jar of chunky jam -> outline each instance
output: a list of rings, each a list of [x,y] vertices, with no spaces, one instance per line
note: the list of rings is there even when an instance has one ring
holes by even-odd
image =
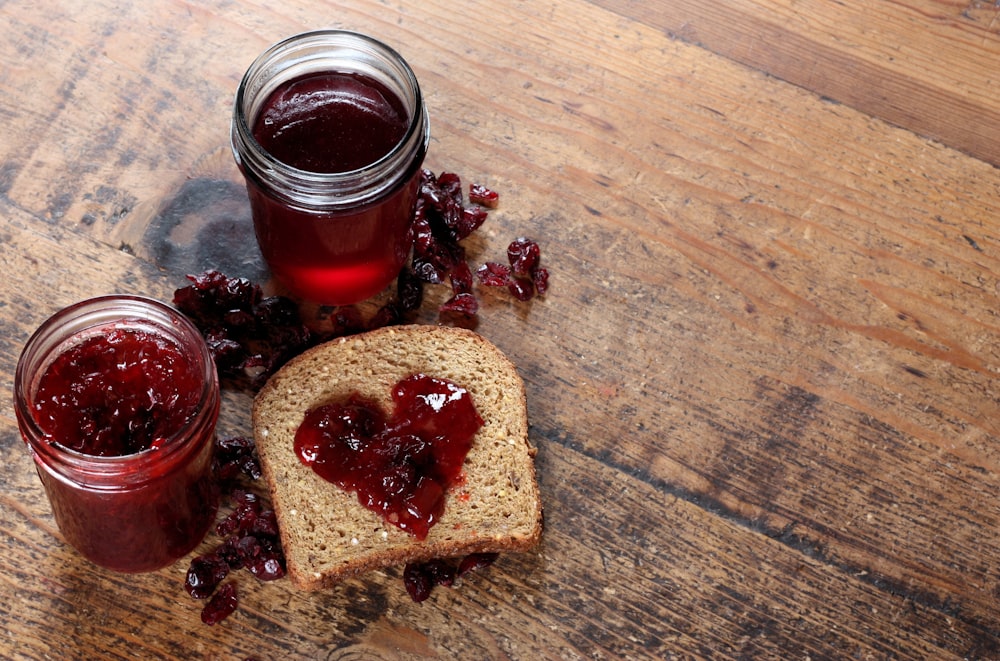
[[[220,404],[219,385],[213,360],[200,333],[184,316],[161,302],[134,296],[107,296],[87,300],[61,310],[42,324],[25,346],[15,372],[14,405],[20,431],[31,452],[58,525],[66,541],[94,563],[121,572],[151,571],[169,565],[199,544],[214,521],[219,499],[211,471],[215,429]]]
[[[231,136],[233,153],[246,181],[257,241],[273,276],[293,295],[318,304],[352,305],[379,293],[396,278],[412,246],[411,222],[417,196],[420,171],[429,141],[429,122],[416,76],[399,54],[381,42],[354,32],[332,30],[303,33],[276,44],[259,56],[247,70],[235,97]]]

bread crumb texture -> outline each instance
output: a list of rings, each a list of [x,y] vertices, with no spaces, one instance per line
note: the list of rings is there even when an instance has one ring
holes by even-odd
[[[378,568],[477,552],[509,552],[529,550],[540,540],[542,509],[534,468],[534,449],[529,444],[525,389],[514,365],[491,343],[474,332],[458,328],[412,325],[386,328],[332,341],[303,353],[280,369],[256,396],[252,414],[254,434],[266,482],[279,523],[291,581],[300,588],[312,590],[331,586],[342,579]],[[294,435],[307,410],[326,403],[345,401],[354,391],[379,403],[387,412],[392,410],[391,389],[399,380],[417,373],[448,379],[468,390],[484,423],[474,439],[463,468],[463,479],[449,491],[443,515],[421,542],[360,505],[355,494],[328,483],[299,461],[294,451]]]

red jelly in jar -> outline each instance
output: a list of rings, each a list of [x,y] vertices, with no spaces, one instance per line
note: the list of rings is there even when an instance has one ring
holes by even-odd
[[[154,300],[129,296],[107,296],[84,301],[60,311],[41,326],[26,344],[15,373],[14,404],[21,433],[32,453],[58,525],[67,542],[94,563],[121,572],[151,571],[168,565],[197,547],[215,519],[218,497],[211,473],[212,448],[219,409],[219,387],[214,363],[198,330],[177,311]]]
[[[419,174],[429,140],[429,125],[418,82],[409,66],[396,52],[380,42],[360,34],[334,30],[305,33],[276,44],[262,54],[247,70],[236,95],[232,126],[233,154],[246,180],[258,245],[273,275],[293,295],[319,304],[348,305],[374,296],[395,280],[412,246],[411,224],[419,182]]]

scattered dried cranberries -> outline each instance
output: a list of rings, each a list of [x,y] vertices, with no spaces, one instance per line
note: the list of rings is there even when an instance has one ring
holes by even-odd
[[[192,284],[174,291],[174,305],[195,323],[204,335],[220,373],[224,376],[244,377],[259,385],[284,362],[316,342],[312,332],[302,323],[297,306],[289,299],[277,296],[264,298],[260,287],[244,278],[230,278],[216,271],[208,271],[197,276],[187,276]]]
[[[496,208],[499,200],[497,193],[478,184],[471,184],[469,199],[476,207],[465,207],[460,179],[453,173],[443,173],[437,177],[425,169],[422,174],[421,184],[414,221],[415,233],[413,270],[417,277],[429,283],[438,284],[450,277],[454,295],[440,306],[440,313],[456,313],[473,318],[480,308],[473,292],[471,273],[461,241],[483,224],[487,217],[486,208]],[[526,301],[537,295],[544,295],[548,287],[548,271],[540,266],[540,249],[536,241],[518,237],[508,248],[507,254],[510,268],[495,262],[488,262],[477,269],[480,283],[487,286],[506,287],[517,300]]]
[[[193,558],[185,577],[185,590],[196,599],[212,598],[202,611],[202,619],[207,624],[215,624],[234,612],[239,603],[234,582],[218,587],[234,571],[245,569],[261,581],[277,580],[286,574],[285,558],[282,550],[276,516],[273,510],[264,507],[260,497],[249,491],[235,489],[231,492],[234,503],[232,511],[217,523],[215,532],[225,539],[211,551]],[[260,478],[260,468],[253,441],[247,438],[237,437],[216,441],[213,469],[220,484],[231,484],[237,475],[244,475],[252,480]]]
[[[254,441],[247,437],[233,437],[216,439],[212,466],[213,474],[218,482],[229,483],[241,475],[253,480],[261,478],[261,470],[255,447]]]
[[[469,555],[459,560],[457,567],[453,561],[442,559],[435,559],[422,563],[412,563],[405,566],[403,577],[404,585],[412,600],[419,603],[427,599],[436,585],[451,587],[456,579],[469,573],[489,566],[497,559],[498,553],[479,553]]]
[[[540,267],[541,252],[538,244],[531,239],[520,237],[511,242],[507,249],[508,265],[495,262],[488,262],[477,268],[477,275],[481,285],[495,287],[506,287],[518,301],[528,301],[536,295],[543,295],[547,292],[549,275],[547,269]]]

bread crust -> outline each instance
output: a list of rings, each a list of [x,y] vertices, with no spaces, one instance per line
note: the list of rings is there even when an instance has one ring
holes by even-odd
[[[306,591],[327,588],[347,578],[381,568],[473,553],[526,551],[538,543],[542,530],[542,506],[534,468],[535,449],[529,443],[525,387],[514,365],[493,344],[473,331],[449,327],[410,325],[385,328],[334,340],[313,348],[290,361],[268,381],[255,398],[252,411],[253,430],[263,472],[279,524],[291,582]],[[293,448],[295,431],[308,410],[324,403],[343,401],[355,391],[391,410],[391,389],[399,380],[416,373],[449,379],[468,390],[484,424],[475,437],[463,467],[462,480],[447,493],[443,515],[422,542],[358,504],[356,495],[327,482],[298,460]]]

